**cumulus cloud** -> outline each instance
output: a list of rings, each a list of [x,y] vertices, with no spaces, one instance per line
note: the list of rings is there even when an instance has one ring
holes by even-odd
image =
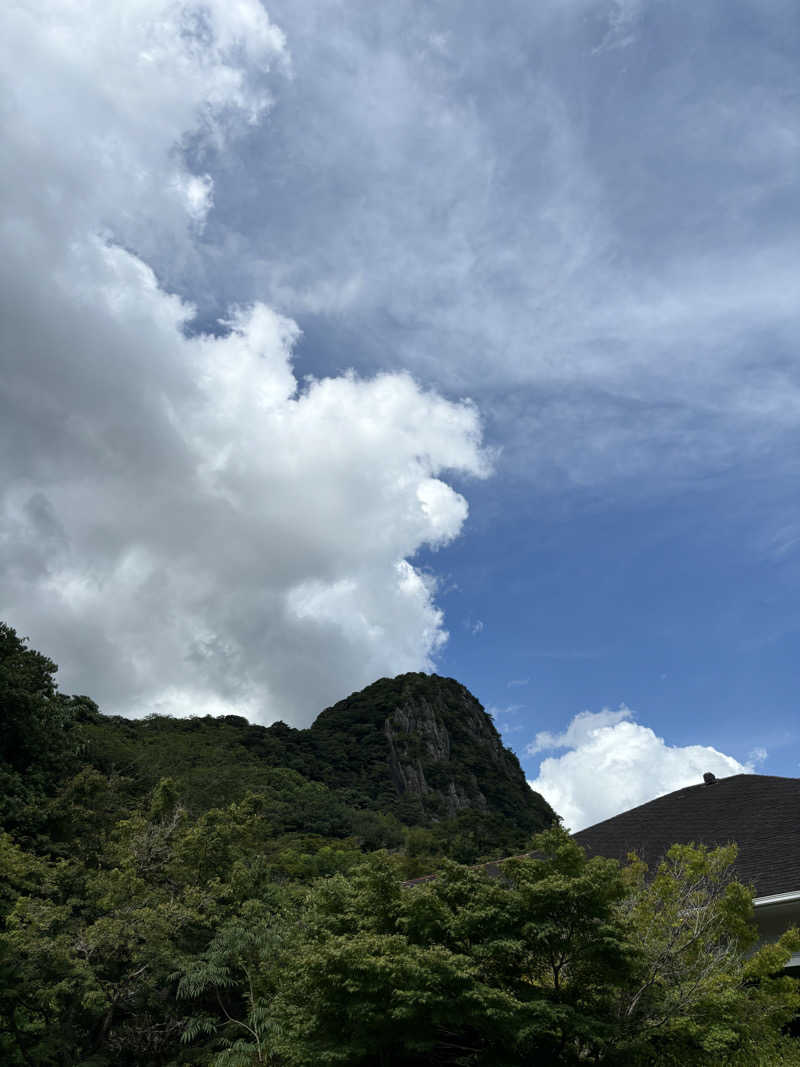
[[[291,365],[299,327],[261,301],[232,308],[213,336],[194,329],[192,304],[163,289],[161,268],[191,259],[215,201],[214,180],[196,164],[205,150],[218,152],[271,106],[271,77],[287,79],[291,68],[285,37],[255,0],[185,4],[154,0],[60,6],[32,0],[3,14],[3,135],[10,164],[0,223],[2,490],[0,494],[0,563],[3,569],[4,616],[59,662],[63,688],[90,693],[110,712],[186,714],[235,710],[264,721],[280,716],[300,724],[329,702],[383,674],[428,667],[446,637],[434,579],[409,562],[421,545],[442,546],[457,536],[468,513],[465,499],[442,479],[453,471],[479,478],[489,473],[478,414],[471,402],[450,402],[400,372],[298,381]]]
[[[585,743],[594,732],[602,727],[613,726],[624,720],[632,718],[632,711],[622,705],[616,712],[607,709],[594,713],[587,710],[576,715],[565,731],[559,734],[543,731],[537,733],[535,740],[526,747],[527,755],[534,755],[546,749],[576,748]]]
[[[671,746],[651,729],[635,721],[633,712],[623,704],[618,710],[603,709],[599,712],[584,711],[574,717],[562,734],[540,732],[526,750],[531,755],[547,750],[568,749],[564,754],[542,759],[537,778],[529,784],[545,797],[571,830],[576,831],[677,789],[699,783],[704,773],[710,771],[719,778],[754,771],[753,761],[744,764],[712,747],[703,745]]]

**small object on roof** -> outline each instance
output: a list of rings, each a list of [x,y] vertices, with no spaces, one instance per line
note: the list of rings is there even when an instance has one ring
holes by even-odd
[[[716,776],[711,772],[704,772],[703,779],[704,783],[708,785],[712,784],[716,782]]]

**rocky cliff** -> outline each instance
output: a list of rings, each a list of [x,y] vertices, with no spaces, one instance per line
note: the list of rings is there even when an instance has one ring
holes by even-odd
[[[399,805],[404,817],[424,822],[451,817],[469,811],[510,821],[530,833],[550,824],[554,815],[546,802],[529,788],[516,756],[503,745],[492,720],[475,697],[456,680],[414,672],[377,682],[322,712],[307,733],[317,756],[319,777],[368,795],[383,807]]]

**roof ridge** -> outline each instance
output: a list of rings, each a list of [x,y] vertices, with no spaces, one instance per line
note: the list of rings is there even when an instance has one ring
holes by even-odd
[[[800,808],[800,777],[740,773],[709,782],[685,786],[578,831],[572,836],[591,855],[608,856],[622,860],[634,850],[649,863],[659,861],[673,843],[701,842],[711,848],[734,840],[739,848],[736,864],[737,876],[746,883],[755,885],[759,895],[799,890],[800,886],[800,824],[796,816]]]
[[[674,797],[679,794],[683,794],[693,790],[701,790],[720,786],[726,783],[741,779],[761,781],[765,780],[780,781],[800,781],[800,777],[758,774],[750,772],[741,772],[737,774],[718,778],[712,783],[701,782],[681,787],[668,793],[660,795],[642,803],[622,811],[574,832],[573,836],[577,836],[586,831],[596,828],[630,813],[636,812]]]

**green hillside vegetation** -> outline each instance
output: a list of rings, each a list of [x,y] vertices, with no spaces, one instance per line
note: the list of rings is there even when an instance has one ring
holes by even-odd
[[[750,893],[731,878],[734,849],[676,848],[653,880],[646,881],[642,866],[587,859],[527,785],[515,757],[503,748],[489,718],[462,685],[448,679],[413,674],[379,682],[322,713],[309,730],[253,726],[240,717],[130,720],[103,716],[91,699],[58,693],[54,664],[0,624],[0,1063],[13,1065],[280,1067],[565,1064],[800,1064],[795,1042],[781,1033],[800,1006],[795,980],[775,976],[800,942],[794,934],[748,958],[753,939]],[[498,878],[464,864],[536,847],[536,857],[505,862]],[[402,880],[433,870],[436,880],[407,889]]]
[[[467,863],[524,849],[532,834],[549,826],[555,816],[545,801],[528,787],[516,757],[502,746],[491,720],[470,694],[455,681],[417,673],[382,680],[323,712],[309,730],[295,730],[281,722],[266,728],[235,715],[178,719],[157,715],[140,720],[103,716],[88,697],[66,699],[42,686],[56,733],[25,742],[29,746],[19,758],[29,759],[24,784],[19,780],[6,791],[7,818],[13,818],[13,806],[28,799],[26,818],[42,818],[48,805],[30,804],[46,782],[49,790],[59,778],[51,758],[44,780],[30,769],[61,739],[58,758],[64,782],[77,771],[95,770],[103,779],[109,816],[119,815],[144,799],[163,777],[171,778],[189,816],[196,816],[257,794],[267,809],[274,839],[293,834],[357,843],[358,850],[409,849],[416,859],[407,866],[409,875],[427,870],[443,854]],[[448,759],[434,760],[426,751],[426,739],[414,732],[402,734],[403,764],[427,772],[427,792],[421,795],[403,790],[393,781],[386,721],[398,708],[415,706],[422,700],[424,722],[446,727],[451,739]],[[468,705],[476,732],[471,734],[459,717],[459,703]],[[449,784],[459,793],[460,810],[448,812]],[[58,831],[49,822],[45,830],[51,838]]]

